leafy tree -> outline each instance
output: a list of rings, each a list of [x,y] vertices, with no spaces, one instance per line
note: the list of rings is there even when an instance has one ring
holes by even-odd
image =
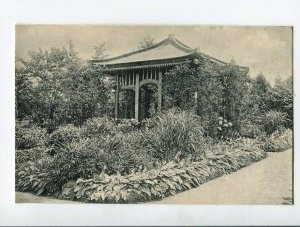
[[[204,126],[208,134],[216,134],[215,128],[213,127],[222,109],[222,104],[221,106],[222,98],[221,92],[223,87],[217,77],[218,69],[214,70],[212,66],[202,58],[198,58],[200,63],[198,67],[193,66],[189,63],[177,66],[165,74],[163,78],[163,94],[164,108],[179,107],[185,110],[188,110],[201,116]],[[197,100],[193,95],[197,94]]]
[[[256,78],[250,80],[248,84],[248,88],[245,92],[242,102],[242,112],[243,114],[241,118],[241,123],[242,127],[240,131],[242,136],[250,137],[254,137],[258,136],[262,134],[264,130],[263,124],[263,120],[265,115],[270,109],[269,104],[269,94],[271,87],[269,83],[261,72]]]
[[[102,44],[96,45],[93,47],[95,52],[92,58],[95,59],[105,59],[108,55],[105,54],[106,49],[105,48],[105,43],[100,43]]]
[[[292,77],[289,77],[289,78],[285,80],[279,79],[276,80],[275,85],[270,91],[269,94],[270,98],[269,103],[271,109],[274,110],[280,111],[287,114],[287,122],[286,126],[289,127],[293,127],[293,82]]]
[[[49,51],[40,50],[36,52],[29,52],[29,60],[19,59],[24,64],[21,69],[16,70],[16,76],[17,116],[22,120],[25,116],[30,119],[33,123],[47,127],[49,132],[53,131],[57,126],[67,123],[73,123],[80,125],[87,119],[94,116],[103,115],[107,109],[108,101],[108,92],[110,88],[110,84],[101,70],[81,60],[75,51],[73,43],[69,42],[68,48],[53,48]],[[25,100],[27,100],[26,104],[29,108],[24,107]],[[26,84],[26,90],[22,89]]]
[[[15,84],[16,104],[16,118],[19,119],[24,119],[27,117],[26,116],[30,115],[31,109],[31,105],[32,93],[30,92],[32,89],[32,82],[29,78],[29,75],[25,72],[24,68],[17,68],[16,66],[15,71]],[[16,65],[18,65],[19,64],[21,59],[16,58]]]
[[[176,67],[165,75],[163,84],[164,100],[164,104],[166,108],[176,106],[186,110],[194,111],[196,113],[202,118],[207,133],[212,136],[217,136],[218,116],[233,123],[233,129],[239,130],[240,126],[240,121],[243,115],[242,110],[242,104],[244,95],[250,80],[248,74],[240,70],[239,67],[231,64],[227,65],[220,65],[200,57],[198,60],[199,64],[197,67],[190,64],[184,64]],[[192,95],[196,93],[198,98],[195,100]]]
[[[138,49],[143,49],[153,46],[155,43],[153,38],[149,35],[148,35],[142,39],[139,43],[138,45]]]
[[[230,121],[235,122],[234,128],[239,129],[240,125],[240,121],[242,116],[242,104],[244,96],[248,88],[248,83],[250,82],[249,75],[245,72],[241,71],[237,65],[229,64],[230,65],[223,66],[220,74],[219,75],[219,79],[223,87],[222,94],[223,100],[222,104],[224,109],[223,112],[223,117]]]
[[[268,95],[271,88],[270,84],[269,83],[266,79],[263,74],[260,73],[255,79],[253,82],[253,87],[251,91],[251,98],[253,103],[259,106],[259,108],[261,112],[265,112],[269,110],[268,101],[269,103],[269,95]]]

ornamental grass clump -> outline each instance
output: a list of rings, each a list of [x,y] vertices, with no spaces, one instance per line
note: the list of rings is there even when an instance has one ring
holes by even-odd
[[[172,109],[167,111],[156,116],[153,123],[155,126],[150,128],[146,127],[142,134],[143,138],[140,145],[146,149],[153,154],[154,158],[161,160],[169,161],[173,159],[177,153],[181,153],[181,158],[185,158],[188,156],[195,156],[196,153],[204,153],[205,145],[205,139],[202,132],[204,132],[200,117],[184,111],[180,111],[176,109]]]
[[[265,150],[267,152],[276,152],[285,151],[285,150],[290,148],[293,147],[293,131],[290,129],[282,129],[276,131],[268,137],[262,138],[261,144],[261,148]]]

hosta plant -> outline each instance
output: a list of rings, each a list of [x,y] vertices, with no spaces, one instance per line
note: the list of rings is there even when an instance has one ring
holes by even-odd
[[[233,172],[256,161],[263,159],[267,155],[264,151],[256,147],[251,148],[246,146],[245,149],[241,148],[235,148],[225,153],[212,153],[203,161],[187,163],[183,160],[178,163],[171,161],[163,165],[159,168],[143,172],[135,173],[124,176],[118,175],[109,175],[102,174],[91,179],[79,179],[75,182],[71,182],[63,186],[63,190],[61,196],[63,198],[89,202],[106,203],[135,203],[155,200],[170,196],[182,191],[188,190],[219,176]]]

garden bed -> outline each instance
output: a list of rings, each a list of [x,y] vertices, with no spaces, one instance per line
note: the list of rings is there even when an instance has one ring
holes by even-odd
[[[41,147],[36,141],[34,147],[20,150],[16,151],[16,190],[26,192],[66,199],[86,202],[107,203],[135,203],[158,200],[198,186],[208,181],[225,174],[229,174],[266,157],[268,151],[282,151],[292,146],[292,133],[290,129],[277,131],[268,137],[255,139],[237,138],[224,141],[216,141],[203,135],[200,118],[191,114],[170,109],[166,114],[160,115],[154,120],[145,123],[141,125],[134,121],[120,122],[112,122],[106,118],[89,120],[81,129],[70,125],[62,127],[55,131],[44,140]],[[34,139],[24,140],[23,145]]]
[[[198,186],[208,181],[225,174],[229,174],[252,163],[260,160],[268,156],[263,150],[254,148],[252,150],[248,149],[241,149],[235,148],[234,150],[226,152],[225,154],[213,156],[199,162],[186,163],[183,161],[179,163],[170,162],[157,169],[152,170],[145,172],[127,175],[128,176],[115,175],[100,177],[85,180],[80,178],[76,182],[72,182],[64,186],[62,193],[59,197],[66,199],[76,200],[88,202],[107,203],[135,203],[156,200],[182,192]]]

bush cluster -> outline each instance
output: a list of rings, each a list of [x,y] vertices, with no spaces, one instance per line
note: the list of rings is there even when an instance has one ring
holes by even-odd
[[[204,136],[204,130],[200,118],[192,113],[171,109],[156,116],[140,124],[132,120],[114,122],[106,118],[91,119],[80,128],[70,125],[61,126],[50,135],[50,142],[47,147],[40,146],[30,149],[16,151],[16,189],[22,191],[28,191],[41,194],[58,196],[64,189],[63,195],[72,198],[82,199],[86,201],[107,202],[138,202],[161,198],[196,186],[213,178],[239,169],[266,156],[265,151],[278,151],[292,146],[292,130],[282,131],[277,131],[265,139],[246,139],[239,138],[217,141]],[[125,194],[121,195],[119,191],[111,190],[106,191],[106,187],[118,188],[120,185],[116,179],[132,182],[124,186]],[[51,157],[47,151],[53,147],[50,143],[59,144],[59,146],[54,146],[55,152]],[[169,172],[161,176],[163,168],[167,168]],[[161,171],[154,177],[148,177],[157,171]],[[184,184],[188,174],[190,179]],[[79,178],[83,179],[75,184],[75,181]],[[206,175],[202,172],[208,167]],[[223,121],[221,127],[226,127]],[[168,169],[171,162],[173,167]],[[147,180],[143,179],[147,174]],[[193,176],[192,172],[197,172]],[[165,185],[162,190],[161,185]]]
[[[267,152],[278,152],[283,151],[293,146],[293,133],[291,129],[282,129],[274,132],[274,133],[267,137],[263,138],[261,144],[261,148]]]
[[[263,128],[267,135],[270,135],[276,131],[281,129],[284,128],[284,127],[286,123],[287,117],[286,113],[282,113],[284,112],[270,110],[264,114],[262,120],[261,120]]]
[[[64,186],[61,197],[67,199],[79,200],[88,202],[119,203],[136,203],[160,199],[177,193],[183,191],[188,190],[219,176],[233,172],[255,161],[265,158],[267,154],[262,150],[256,147],[249,149],[243,146],[232,151],[227,151],[221,155],[216,154],[200,162],[184,162],[184,160],[178,163],[172,161],[165,164],[159,168],[140,173],[123,176],[119,175],[103,176],[98,176],[90,180],[79,179]]]
[[[48,135],[46,129],[33,125],[25,125],[20,122],[16,122],[15,133],[15,143],[16,149],[20,150],[25,149],[30,149],[36,147],[45,146],[48,142]]]
[[[240,132],[239,134],[243,137],[252,138],[256,138],[263,135],[264,133],[262,129],[262,126],[256,122],[249,119],[245,119],[241,122],[242,128],[241,126]]]
[[[30,161],[33,162],[38,160],[42,158],[46,155],[47,151],[47,148],[45,147],[37,147],[33,148],[24,150],[16,150],[15,155],[15,162],[17,167],[22,164]]]
[[[61,145],[70,143],[74,140],[79,140],[81,136],[81,129],[71,124],[66,124],[68,125],[63,125],[58,127],[55,131],[50,134],[50,136],[49,140],[50,144]]]

